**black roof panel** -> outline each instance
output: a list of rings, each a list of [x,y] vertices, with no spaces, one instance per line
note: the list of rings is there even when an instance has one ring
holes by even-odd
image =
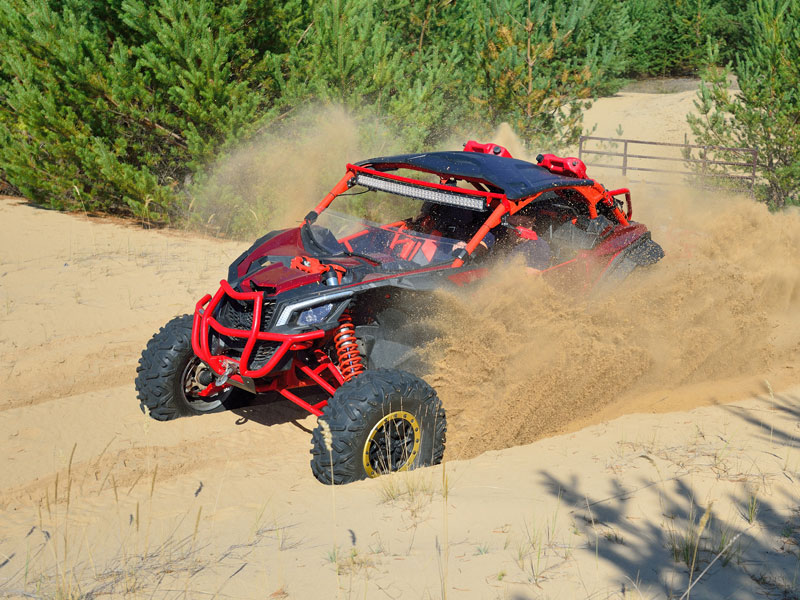
[[[517,200],[548,189],[576,186],[589,186],[594,184],[594,180],[572,178],[553,174],[545,168],[522,160],[485,154],[461,151],[446,151],[373,158],[359,162],[357,166],[369,167],[379,171],[388,171],[405,167],[443,175],[484,181],[502,190],[509,199]]]

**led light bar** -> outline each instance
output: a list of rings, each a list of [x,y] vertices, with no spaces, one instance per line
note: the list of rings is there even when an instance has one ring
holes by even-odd
[[[409,184],[376,177],[360,173],[356,177],[356,184],[360,185],[373,190],[381,191],[425,201],[451,205],[478,211],[487,211],[487,203],[484,197],[453,193],[435,189],[426,188]]]

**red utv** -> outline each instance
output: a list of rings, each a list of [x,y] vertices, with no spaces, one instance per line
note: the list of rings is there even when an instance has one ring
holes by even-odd
[[[483,277],[492,267],[517,253],[544,276],[560,272],[587,289],[617,281],[637,267],[654,263],[664,255],[644,225],[632,221],[630,193],[624,189],[609,191],[588,176],[580,160],[544,155],[534,164],[512,158],[502,146],[469,142],[463,151],[425,153],[376,158],[348,165],[344,176],[297,228],[269,232],[235,260],[217,292],[200,299],[193,314],[174,318],[150,340],[139,361],[136,385],[142,410],[158,421],[225,410],[235,389],[257,394],[275,392],[320,418],[312,436],[311,465],[314,475],[323,483],[342,483],[441,462],[445,446],[446,414],[436,393],[424,380],[397,367],[408,367],[422,335],[416,316],[430,309],[431,290],[447,286],[463,286]],[[302,388],[313,387],[325,397],[311,400]]]

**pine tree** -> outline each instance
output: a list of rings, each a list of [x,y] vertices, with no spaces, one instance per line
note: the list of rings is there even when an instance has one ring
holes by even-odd
[[[285,76],[281,91],[281,104],[288,107],[315,101],[322,101],[345,106],[355,113],[384,117],[405,141],[409,150],[418,149],[436,142],[451,124],[457,123],[467,103],[467,98],[459,99],[456,94],[460,78],[454,68],[462,59],[458,47],[447,50],[434,46],[420,45],[416,38],[410,38],[402,28],[394,27],[381,3],[368,0],[325,0],[315,4],[306,34],[284,59]]]
[[[800,202],[800,111],[800,4],[787,0],[757,0],[749,12],[750,45],[738,55],[735,70],[740,90],[731,90],[728,67],[711,67],[704,72],[702,84],[695,103],[700,116],[689,115],[688,120],[699,144],[755,148],[758,152],[758,166],[765,181],[764,198],[775,209]],[[718,55],[712,50],[711,58],[714,63]]]
[[[247,16],[247,2],[216,6],[209,0],[187,3],[176,0],[160,0],[154,5],[137,0],[112,5],[94,4],[94,13],[81,0],[64,0],[56,11],[44,0],[1,0],[0,15],[0,162],[10,181],[33,201],[61,208],[122,212],[157,221],[168,221],[176,209],[176,193],[186,178],[205,164],[227,142],[241,137],[267,115],[264,108],[274,89],[269,86],[269,55],[259,60],[249,48],[242,25]],[[112,11],[118,19],[113,32],[102,17]]]
[[[507,0],[499,3],[491,21],[493,27],[483,57],[483,70],[485,95],[481,100],[492,121],[507,121],[526,139],[546,140],[545,144],[551,147],[574,143],[582,131],[582,111],[607,83],[620,59],[614,44],[605,45],[600,35],[592,35],[584,30],[598,3],[592,0],[582,0],[571,4],[566,11],[548,2],[532,3],[528,0]]]

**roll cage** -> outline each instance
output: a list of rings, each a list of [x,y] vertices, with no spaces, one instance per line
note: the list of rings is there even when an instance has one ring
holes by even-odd
[[[585,166],[577,159],[563,159],[550,155],[540,155],[538,165],[503,157],[487,156],[476,164],[468,164],[459,170],[457,161],[452,160],[451,155],[463,156],[465,152],[442,152],[422,155],[407,155],[369,160],[358,164],[347,164],[345,175],[306,218],[304,223],[311,224],[340,195],[357,185],[370,189],[418,199],[433,203],[459,207],[470,210],[488,213],[487,218],[462,249],[456,253],[451,268],[460,268],[491,230],[503,224],[504,219],[543,199],[552,197],[552,193],[568,196],[583,205],[590,219],[596,219],[600,210],[612,216],[621,226],[629,226],[632,215],[629,189],[608,190],[595,180],[585,177]],[[493,171],[491,167],[506,167],[508,160],[538,169],[522,183],[501,168]],[[409,177],[393,172],[399,170],[432,174],[439,178],[439,183],[426,181],[418,177]],[[624,213],[622,203],[616,196],[625,195],[627,207]],[[473,189],[457,186],[458,182],[468,183]],[[512,193],[507,193],[503,187],[512,188]],[[498,159],[507,163],[497,163]]]

